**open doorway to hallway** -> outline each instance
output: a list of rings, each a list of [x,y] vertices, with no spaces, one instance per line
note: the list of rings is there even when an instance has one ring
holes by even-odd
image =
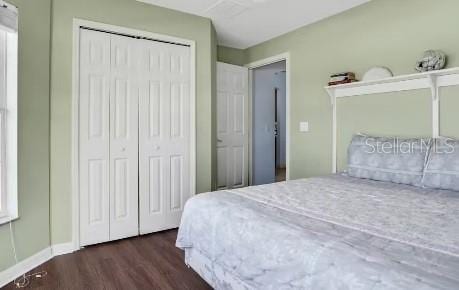
[[[216,163],[217,167],[216,182],[216,189],[220,190],[244,187],[250,185],[257,185],[289,180],[289,54],[285,53],[251,63],[243,67],[219,62],[217,64],[217,106]]]
[[[252,185],[257,185],[283,181],[286,179],[286,76],[286,61],[280,61],[255,68],[252,73],[252,102],[251,106],[252,124]]]

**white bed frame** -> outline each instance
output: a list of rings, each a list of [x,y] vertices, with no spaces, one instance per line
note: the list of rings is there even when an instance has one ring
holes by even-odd
[[[440,136],[440,98],[439,89],[442,87],[455,86],[459,85],[459,67],[447,69],[429,72],[405,75],[398,76],[374,81],[365,81],[333,86],[327,86],[325,89],[330,97],[333,108],[332,134],[332,172],[336,174],[338,170],[337,159],[337,100],[340,98],[365,95],[416,90],[423,89],[430,89],[432,98],[432,137],[436,138]]]

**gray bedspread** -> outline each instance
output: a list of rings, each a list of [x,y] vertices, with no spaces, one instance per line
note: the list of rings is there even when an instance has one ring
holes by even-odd
[[[345,176],[332,176],[299,180],[234,190],[214,192],[198,195],[187,202],[178,235],[177,246],[183,249],[194,249],[244,284],[247,289],[459,289],[459,192],[425,190],[410,186],[358,179]],[[212,283],[216,288],[229,288],[224,279],[215,274]]]

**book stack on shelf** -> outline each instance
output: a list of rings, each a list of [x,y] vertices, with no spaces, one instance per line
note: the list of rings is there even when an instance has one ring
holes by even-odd
[[[330,79],[328,85],[331,86],[342,84],[350,83],[355,82],[357,81],[355,77],[355,73],[351,72],[343,72],[345,73],[341,73],[335,74],[330,76]]]

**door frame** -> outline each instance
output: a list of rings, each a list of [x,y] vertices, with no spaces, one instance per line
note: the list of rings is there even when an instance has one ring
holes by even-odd
[[[138,36],[165,42],[175,43],[190,46],[190,140],[190,185],[191,195],[196,195],[196,42],[192,40],[181,38],[134,29],[113,25],[74,18],[73,23],[73,48],[72,71],[72,147],[71,152],[72,156],[71,160],[72,176],[71,192],[72,196],[72,242],[74,250],[80,250],[80,227],[79,220],[80,216],[79,193],[79,156],[79,74],[80,55],[79,51],[80,43],[80,28],[85,27],[108,32],[134,36]]]
[[[245,65],[249,70],[249,97],[248,95],[249,103],[249,122],[248,126],[249,138],[249,185],[253,185],[253,165],[252,167],[253,159],[253,127],[252,129],[253,121],[253,70],[257,68],[278,62],[282,61],[286,61],[286,180],[290,180],[290,137],[291,129],[290,106],[290,52],[285,52],[280,54],[256,61]]]

